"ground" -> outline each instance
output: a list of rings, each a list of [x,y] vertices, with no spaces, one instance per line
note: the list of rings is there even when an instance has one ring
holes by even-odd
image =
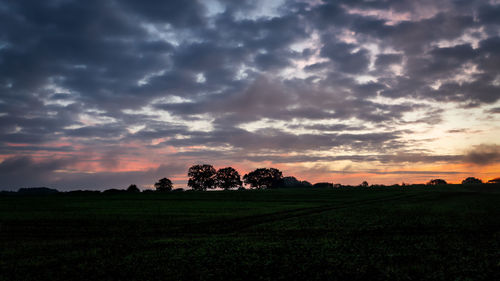
[[[40,196],[0,195],[0,280],[471,280],[500,280],[500,187],[492,185],[470,186],[451,185],[443,187],[359,188],[336,189],[296,189],[208,192],[188,192],[125,194],[59,194]]]

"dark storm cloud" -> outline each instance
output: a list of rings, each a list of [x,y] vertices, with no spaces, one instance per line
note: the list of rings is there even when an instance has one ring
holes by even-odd
[[[144,149],[160,149],[164,144],[180,148],[192,146],[211,146],[258,152],[276,162],[284,162],[268,151],[288,151],[327,150],[333,147],[392,155],[405,148],[400,138],[404,134],[397,125],[438,125],[444,120],[440,103],[449,102],[459,107],[479,107],[498,102],[500,95],[498,80],[500,69],[499,5],[493,5],[488,1],[321,1],[285,1],[273,11],[261,9],[273,1],[203,1],[142,1],[126,0],[54,1],[0,0],[0,150],[5,160],[1,165],[22,165],[54,174],[56,162],[40,161],[15,156],[54,152],[73,153],[68,143],[110,159],[105,166],[116,167],[113,145],[140,143]],[[106,177],[125,183],[131,174],[101,174],[104,182]],[[64,183],[92,181],[90,175],[75,174]],[[266,128],[240,129],[256,121],[266,124]],[[407,113],[418,114],[418,119],[408,121],[404,118]],[[210,123],[209,128],[200,128],[199,121]],[[499,111],[494,107],[486,112],[492,114]],[[402,156],[389,161],[406,161]],[[387,102],[378,101],[379,97],[388,98]],[[294,133],[289,130],[309,130]],[[435,102],[430,105],[422,100]]]

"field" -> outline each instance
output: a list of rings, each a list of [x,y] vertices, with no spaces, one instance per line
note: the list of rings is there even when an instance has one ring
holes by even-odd
[[[296,189],[208,192],[189,192],[122,194],[58,194],[41,196],[0,195],[0,280],[299,280],[500,280],[500,189],[497,185],[465,186],[359,189]]]

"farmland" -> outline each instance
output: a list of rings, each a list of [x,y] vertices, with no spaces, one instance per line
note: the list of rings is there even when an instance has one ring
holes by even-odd
[[[332,189],[296,189],[120,194],[78,194],[62,193],[47,195],[24,195],[8,194],[0,195],[0,280],[276,280],[500,280],[500,188],[495,185],[467,186],[449,185],[440,187],[358,188]]]

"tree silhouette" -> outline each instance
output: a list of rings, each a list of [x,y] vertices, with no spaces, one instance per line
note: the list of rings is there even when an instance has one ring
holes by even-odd
[[[363,181],[360,185],[362,187],[368,187],[369,185],[367,181]]]
[[[127,189],[127,192],[137,193],[141,191],[139,189],[135,184],[131,184]]]
[[[173,186],[173,185],[170,179],[166,178],[163,178],[154,184],[156,191],[163,192],[167,192],[172,190]]]
[[[462,184],[466,185],[473,184],[482,184],[482,180],[479,179],[474,177],[469,177],[465,179],[462,182]]]
[[[188,182],[188,186],[195,190],[203,191],[207,189],[212,189],[216,187],[215,182],[215,178],[216,170],[212,165],[204,164],[202,165],[194,165],[188,169],[188,174],[189,178]]]
[[[312,184],[306,181],[300,181],[296,179],[296,178],[292,176],[287,176],[289,177],[283,177],[281,181],[281,186],[285,188],[303,188],[312,187]]]
[[[273,168],[259,168],[247,174],[243,177],[244,182],[254,188],[260,189],[265,188],[269,189],[278,187],[281,183],[282,177],[282,172],[277,169]]]
[[[499,184],[500,182],[500,177],[498,178],[496,178],[488,181],[488,183],[493,184]]]
[[[448,183],[445,180],[441,179],[434,179],[430,180],[430,181],[425,184],[427,185],[445,185]]]
[[[217,171],[215,177],[215,182],[216,186],[224,189],[225,190],[242,186],[242,182],[239,174],[234,168],[230,167],[225,167],[227,168],[222,168]]]

